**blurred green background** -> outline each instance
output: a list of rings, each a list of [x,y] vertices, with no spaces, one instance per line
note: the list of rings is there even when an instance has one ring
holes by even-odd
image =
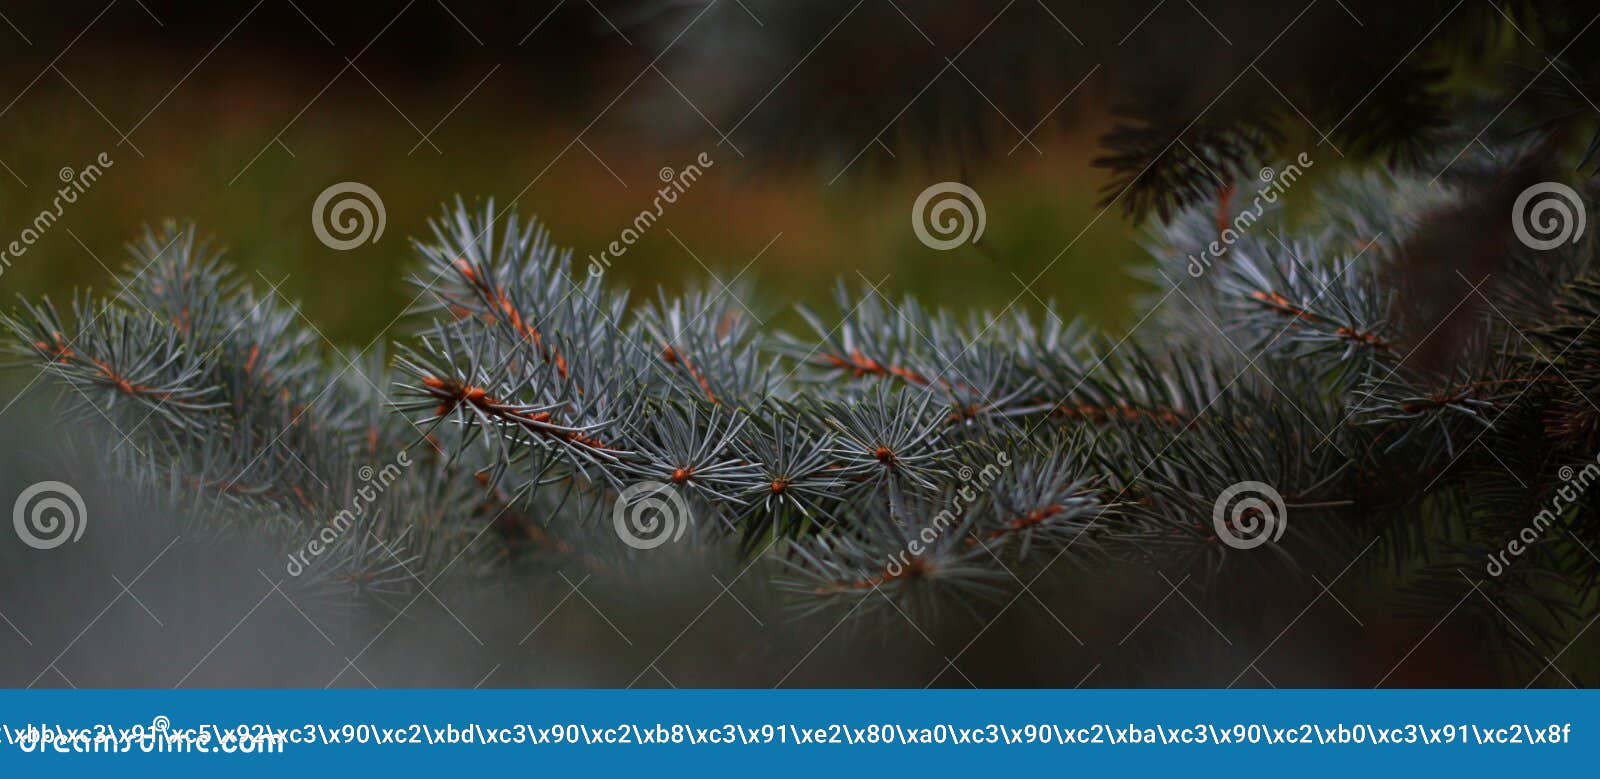
[[[833,278],[872,282],[952,308],[1042,307],[1047,299],[1064,318],[1080,315],[1111,327],[1124,323],[1142,284],[1126,271],[1143,255],[1123,214],[1097,206],[1104,176],[1090,164],[1101,111],[1090,89],[1074,100],[1076,123],[1048,123],[1010,155],[1022,134],[1001,124],[995,148],[978,164],[923,163],[888,134],[834,181],[844,160],[784,159],[780,150],[724,146],[680,89],[673,55],[660,60],[658,77],[638,32],[626,44],[585,6],[527,10],[528,26],[549,18],[519,47],[526,28],[452,17],[439,6],[397,4],[368,14],[278,3],[189,13],[182,3],[67,4],[32,12],[7,11],[9,43],[0,85],[0,246],[14,238],[53,199],[62,167],[80,169],[105,151],[115,165],[0,277],[7,306],[20,294],[63,296],[77,287],[116,292],[109,273],[126,265],[125,241],[167,218],[196,222],[261,289],[275,282],[334,343],[360,346],[382,333],[416,295],[404,279],[417,265],[410,244],[457,194],[471,202],[491,197],[541,221],[581,260],[615,238],[652,199],[660,168],[686,166],[705,150],[716,164],[614,267],[614,279],[644,294],[683,287],[714,272],[729,282],[770,243],[742,275],[772,307],[826,299]],[[981,194],[988,216],[982,243],[940,253],[921,245],[911,229],[911,205],[924,186],[950,179],[965,180]],[[388,214],[382,239],[343,253],[323,246],[312,231],[312,203],[326,186],[350,179],[377,190]],[[399,10],[394,30],[382,25]]]

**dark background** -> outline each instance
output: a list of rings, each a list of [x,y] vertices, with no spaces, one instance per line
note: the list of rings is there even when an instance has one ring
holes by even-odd
[[[691,27],[693,4],[589,2],[263,3],[73,2],[4,9],[11,26],[0,27],[0,215],[31,214],[47,206],[58,169],[83,166],[104,150],[116,165],[53,231],[0,278],[0,293],[61,294],[79,286],[103,287],[122,264],[121,243],[162,219],[193,220],[260,282],[304,302],[306,314],[337,344],[365,343],[400,314],[411,297],[408,239],[457,195],[469,200],[492,197],[544,222],[581,257],[601,248],[648,205],[657,170],[689,164],[703,150],[718,163],[715,170],[615,269],[645,293],[704,278],[707,270],[758,282],[775,305],[820,297],[835,277],[998,308],[1055,298],[1064,315],[1082,314],[1108,324],[1126,320],[1133,294],[1143,286],[1121,270],[1140,256],[1129,225],[1115,212],[1098,219],[1097,192],[1105,177],[1089,165],[1102,120],[1101,87],[1092,79],[1052,112],[1049,110],[1090,68],[1061,73],[1050,96],[1003,117],[954,71],[944,74],[879,146],[848,124],[808,130],[805,123],[830,118],[833,64],[843,57],[853,81],[877,68],[847,58],[865,56],[866,63],[899,64],[872,114],[843,110],[843,119],[876,124],[893,116],[976,32],[923,3],[914,27],[886,4],[869,3],[852,14],[792,75],[783,75],[813,42],[811,26],[785,38],[724,1]],[[910,204],[925,185],[963,177],[982,192],[990,216],[984,245],[942,254],[919,245],[910,229]],[[364,182],[381,194],[388,226],[380,241],[350,252],[335,252],[318,244],[308,214],[322,188],[346,179]],[[988,127],[992,148],[930,158],[917,116]],[[872,145],[842,177],[850,152],[799,148],[771,129],[792,124],[812,138],[837,138],[839,150]],[[1062,51],[1078,47],[1041,7],[1025,4],[1007,12],[1015,26],[1047,24]],[[756,66],[719,60],[738,38],[765,56]],[[997,97],[1009,82],[1005,70],[966,69]],[[815,27],[820,39],[838,8],[784,14]],[[1077,238],[1069,253],[1024,294],[1037,269]],[[724,132],[772,92],[730,138],[744,156],[720,142]],[[720,78],[741,70],[752,82],[730,88]],[[963,102],[941,105],[939,92],[956,91]],[[20,217],[0,218],[0,229],[21,229]],[[1028,144],[1009,151],[1047,116]],[[945,35],[933,48],[918,33]]]

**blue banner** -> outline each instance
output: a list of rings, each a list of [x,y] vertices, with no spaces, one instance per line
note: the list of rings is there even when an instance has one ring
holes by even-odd
[[[716,776],[797,775],[844,768],[856,777],[871,772],[959,775],[1016,767],[1061,771],[1291,771],[1298,775],[1347,775],[1351,771],[1525,771],[1554,766],[1592,767],[1600,755],[1600,697],[1585,691],[1416,690],[1195,691],[692,691],[10,691],[0,692],[0,776],[72,775],[135,769],[179,776],[224,770],[230,775],[399,771],[406,775],[498,767],[541,774],[646,771]]]

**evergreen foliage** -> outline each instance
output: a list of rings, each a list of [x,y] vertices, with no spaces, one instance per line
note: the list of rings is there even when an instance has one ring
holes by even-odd
[[[1493,278],[1466,279],[1467,328],[1447,329],[1407,298],[1409,247],[1477,191],[1468,175],[1436,187],[1403,175],[1345,174],[1305,186],[1306,214],[1267,205],[1246,230],[1219,223],[1216,205],[1187,209],[1150,233],[1159,295],[1127,334],[1018,310],[959,313],[840,284],[834,311],[801,311],[810,333],[771,332],[752,308],[753,291],[703,288],[641,300],[581,267],[537,225],[489,206],[449,208],[417,245],[417,305],[392,356],[354,357],[329,345],[293,305],[247,281],[189,227],[164,226],[131,245],[131,260],[109,300],[80,294],[64,311],[49,300],[27,301],[5,319],[17,355],[57,380],[73,429],[92,429],[108,466],[124,479],[207,518],[207,534],[248,533],[278,540],[290,557],[344,512],[353,522],[289,585],[337,601],[398,605],[438,576],[495,577],[510,569],[582,569],[620,576],[656,550],[623,543],[640,522],[713,553],[782,562],[777,582],[798,609],[990,610],[1053,566],[1129,559],[1199,581],[1219,609],[1253,608],[1271,599],[1270,582],[1322,561],[1399,577],[1401,601],[1441,613],[1459,598],[1464,576],[1491,596],[1468,604],[1519,657],[1539,664],[1596,608],[1600,491],[1587,491],[1599,451],[1600,287],[1592,238],[1540,252],[1503,240]],[[1226,543],[1212,513],[1220,496],[1242,480],[1270,484],[1286,502],[1285,533],[1247,550]],[[1470,152],[1461,169],[1495,171],[1540,152],[1526,141]],[[1489,577],[1484,562],[1541,517],[1540,540]],[[1236,233],[1212,263],[1196,264],[1222,229]],[[615,504],[638,484],[655,484],[644,506]]]

